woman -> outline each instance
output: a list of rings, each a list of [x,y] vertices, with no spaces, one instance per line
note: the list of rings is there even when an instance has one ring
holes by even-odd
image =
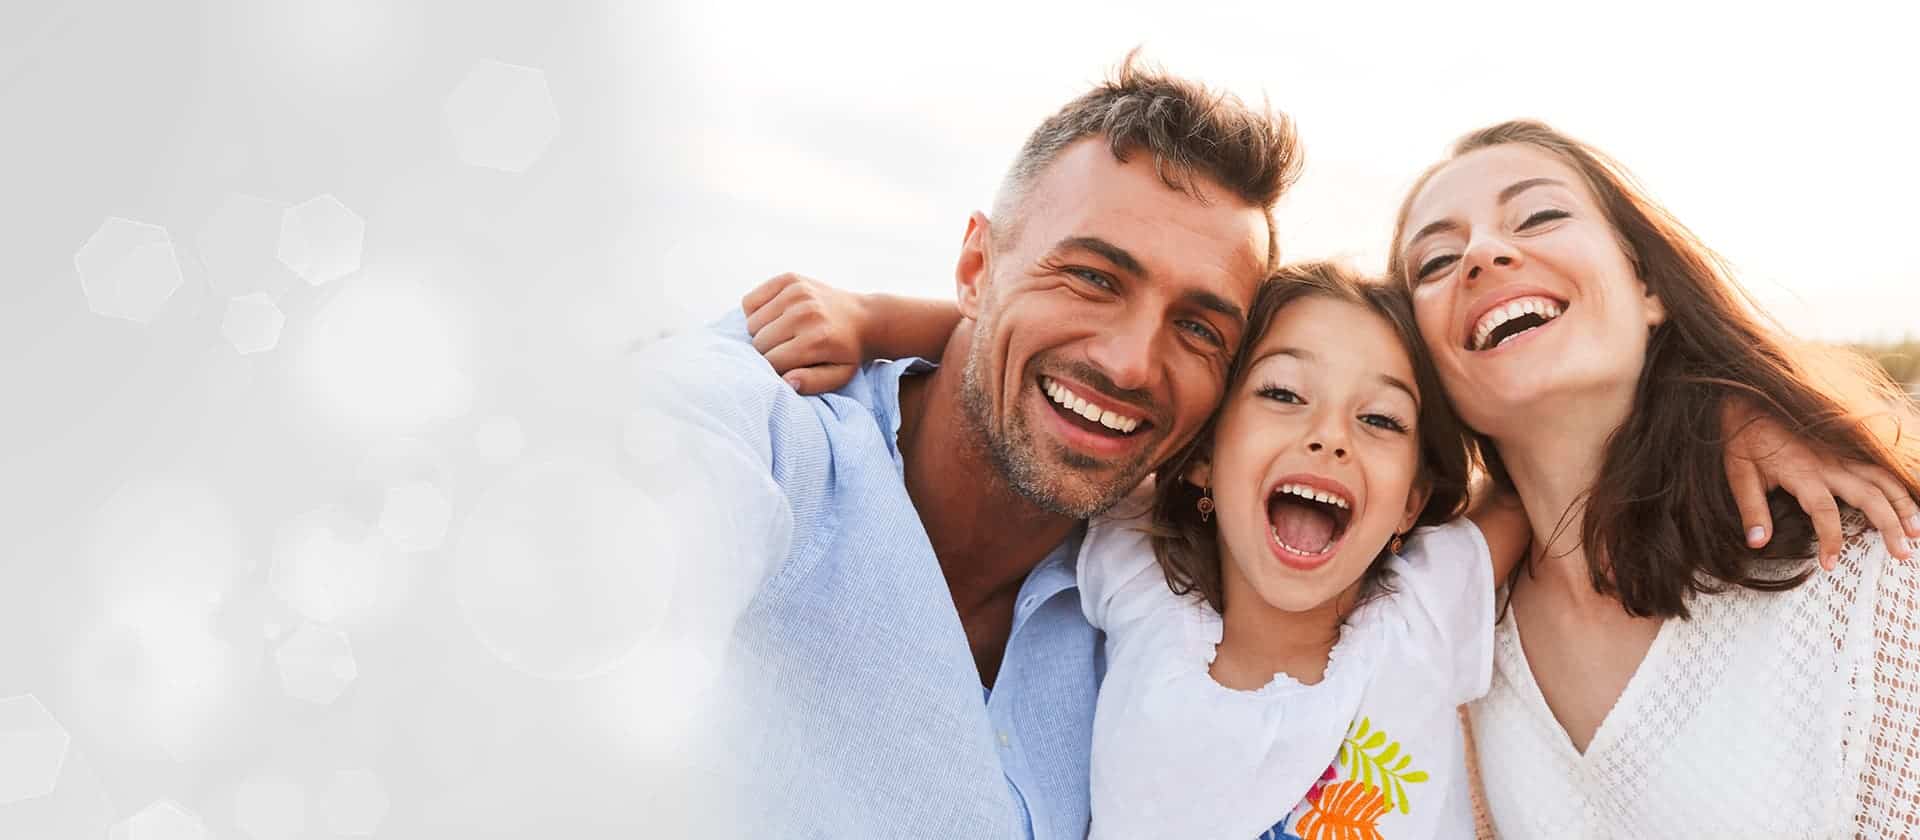
[[[1713,254],[1642,194],[1620,167],[1594,150],[1536,122],[1507,122],[1471,134],[1415,184],[1398,214],[1388,274],[1409,283],[1424,340],[1461,418],[1481,435],[1489,472],[1518,493],[1536,535],[1530,556],[1512,576],[1498,627],[1492,690],[1470,708],[1487,803],[1500,835],[1516,837],[1625,836],[1894,836],[1920,825],[1920,602],[1915,566],[1892,560],[1885,541],[1855,520],[1840,544],[1823,539],[1819,560],[1841,573],[1815,574],[1807,515],[1778,505],[1779,532],[1763,550],[1736,539],[1743,515],[1725,489],[1717,418],[1730,397],[1751,400],[1838,456],[1900,476],[1888,499],[1914,494],[1920,462],[1911,436],[1874,435],[1873,428],[1911,414],[1912,404],[1865,368],[1791,342],[1757,318]]]

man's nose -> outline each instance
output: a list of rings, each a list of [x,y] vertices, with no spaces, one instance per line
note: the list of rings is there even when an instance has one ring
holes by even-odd
[[[1155,330],[1141,319],[1130,320],[1115,324],[1112,329],[1093,343],[1088,359],[1107,376],[1114,387],[1124,390],[1144,389],[1151,383],[1154,352]]]

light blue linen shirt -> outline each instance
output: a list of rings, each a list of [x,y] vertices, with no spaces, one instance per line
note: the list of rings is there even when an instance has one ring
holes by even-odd
[[[1082,615],[1074,572],[1082,527],[1030,572],[1017,596],[1011,634],[992,691],[984,691],[970,647],[926,532],[905,486],[898,442],[900,379],[934,367],[918,359],[868,364],[839,392],[802,398],[782,381],[752,345],[738,312],[709,327],[670,337],[643,351],[680,371],[658,402],[757,453],[792,508],[793,534],[788,556],[768,560],[764,579],[742,613],[729,646],[724,689],[739,708],[725,741],[743,833],[755,836],[858,838],[1081,838],[1089,826],[1088,770],[1095,699],[1102,670],[1101,638]]]

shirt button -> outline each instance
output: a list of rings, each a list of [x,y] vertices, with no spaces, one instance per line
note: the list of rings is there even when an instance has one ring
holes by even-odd
[[[1009,736],[1004,731],[997,734],[1000,746],[1004,748],[1009,747],[1010,743]]]

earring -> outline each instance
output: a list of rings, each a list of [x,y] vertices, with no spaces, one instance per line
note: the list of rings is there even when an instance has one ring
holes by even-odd
[[[1396,534],[1390,539],[1389,548],[1391,553],[1397,555],[1401,553],[1403,545],[1403,539],[1400,534]]]
[[[1196,507],[1203,523],[1209,521],[1210,516],[1214,509],[1214,503],[1210,495],[1210,488],[1203,488],[1203,493],[1200,499],[1196,502]]]

